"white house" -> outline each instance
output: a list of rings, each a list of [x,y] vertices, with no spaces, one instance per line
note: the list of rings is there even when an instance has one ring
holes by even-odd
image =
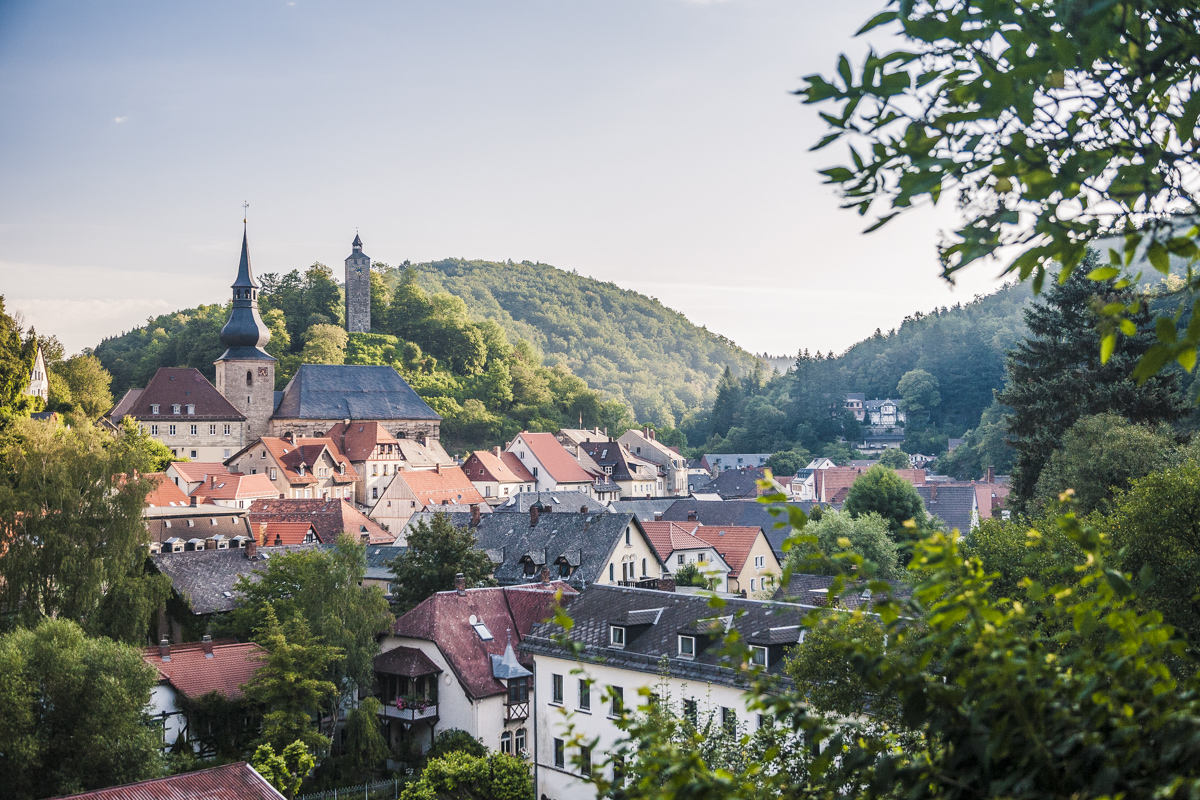
[[[688,472],[687,460],[677,451],[657,441],[653,430],[645,427],[642,431],[630,430],[620,436],[618,441],[636,456],[654,463],[665,468],[665,482],[662,493],[667,496],[686,496],[688,492]]]
[[[34,363],[30,373],[29,383],[26,390],[26,394],[39,397],[44,403],[48,401],[48,375],[43,353],[39,345],[36,350]]]
[[[551,621],[534,627],[523,641],[519,652],[532,657],[535,677],[534,701],[536,709],[535,796],[552,800],[571,800],[596,794],[585,778],[600,768],[619,781],[609,754],[622,735],[615,721],[646,701],[641,691],[651,692],[682,716],[701,724],[709,718],[748,733],[769,722],[747,707],[743,668],[757,666],[773,674],[782,674],[784,649],[799,642],[802,607],[778,602],[728,600],[720,612],[710,606],[707,596],[608,586],[592,586],[570,601],[567,611],[576,624],[568,632]],[[723,635],[734,626],[748,646],[750,664],[732,664],[722,650]],[[590,750],[577,742],[598,740]]]
[[[381,653],[373,662],[385,731],[390,745],[407,738],[426,751],[437,732],[454,728],[464,730],[490,748],[511,753],[527,751],[532,747],[531,671],[518,660],[513,649],[534,625],[552,617],[557,597],[575,594],[572,588],[561,582],[544,582],[511,587],[467,589],[460,574],[455,590],[436,593],[398,619],[381,642]]]
[[[678,570],[688,565],[693,565],[706,577],[715,582],[708,587],[718,592],[728,592],[731,567],[717,550],[716,546],[699,538],[695,535],[700,526],[698,522],[646,521],[640,523],[660,557],[671,572],[677,576]]]
[[[535,491],[578,491],[591,495],[594,479],[558,441],[553,434],[522,432],[516,436],[507,448],[507,452],[514,453],[533,477]]]

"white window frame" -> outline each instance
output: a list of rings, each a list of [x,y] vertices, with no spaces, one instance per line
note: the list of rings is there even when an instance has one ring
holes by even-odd
[[[678,635],[678,656],[683,659],[691,660],[695,658],[696,652],[696,644],[694,636]]]
[[[750,645],[750,663],[753,665],[762,666],[764,669],[769,667],[769,652],[767,648],[763,646]]]
[[[616,649],[624,649],[626,641],[626,629],[624,626],[610,625],[610,642],[609,646]]]

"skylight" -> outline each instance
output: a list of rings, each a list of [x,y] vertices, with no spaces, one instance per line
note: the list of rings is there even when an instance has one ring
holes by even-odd
[[[483,621],[479,619],[476,615],[472,614],[469,618],[469,623],[478,635],[482,641],[491,641],[494,637]]]

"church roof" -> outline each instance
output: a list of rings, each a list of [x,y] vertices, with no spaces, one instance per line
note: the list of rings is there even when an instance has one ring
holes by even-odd
[[[248,242],[247,233],[244,231],[238,274],[234,284],[230,288],[259,288],[259,284],[254,278],[252,273],[248,251]]]
[[[356,248],[362,248],[362,242],[359,235],[356,233],[355,239],[352,241],[352,246]]]
[[[240,360],[272,361],[276,360],[262,349],[270,341],[270,331],[263,322],[259,313],[257,299],[258,282],[254,279],[250,265],[247,236],[244,231],[238,275],[233,286],[233,300],[230,315],[219,336],[220,343],[226,349],[217,361]]]
[[[417,394],[392,367],[368,365],[301,365],[285,389],[273,415],[279,419],[394,420],[438,420],[442,419]]]

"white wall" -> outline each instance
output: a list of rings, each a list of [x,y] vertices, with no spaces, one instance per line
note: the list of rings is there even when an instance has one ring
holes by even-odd
[[[186,721],[178,702],[178,698],[175,689],[166,683],[159,683],[153,687],[147,713],[158,720],[165,711],[167,715],[164,727],[164,751],[169,750],[183,733],[186,727]]]
[[[544,795],[551,800],[571,800],[595,796],[595,789],[578,775],[578,766],[572,763],[579,752],[577,747],[566,746],[566,768],[554,766],[554,738],[569,742],[573,735],[568,728],[574,724],[575,734],[584,739],[600,738],[592,757],[595,771],[604,769],[611,778],[611,767],[600,765],[607,760],[609,752],[622,735],[609,714],[608,686],[622,687],[626,709],[632,709],[647,702],[638,689],[659,692],[663,686],[671,702],[681,704],[684,699],[697,700],[699,716],[703,719],[709,711],[715,711],[719,717],[721,707],[733,708],[740,722],[749,732],[758,728],[757,714],[746,711],[747,693],[724,685],[692,682],[598,664],[577,662],[548,656],[535,655],[537,718],[536,758],[538,782],[535,793],[540,798]],[[591,679],[591,712],[580,711],[578,704],[578,681],[582,678]],[[564,683],[564,702],[561,707],[551,703],[554,674],[562,675]]]

